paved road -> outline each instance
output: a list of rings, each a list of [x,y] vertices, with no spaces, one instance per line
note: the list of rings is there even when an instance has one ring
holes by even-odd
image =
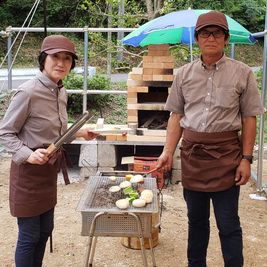
[[[23,69],[13,69],[12,72],[12,89],[16,89],[19,85],[33,77],[37,72],[39,70],[35,68],[25,68]],[[0,69],[0,94],[2,90],[3,91],[7,90],[8,86],[7,75],[7,70],[5,69]],[[128,74],[111,74],[111,82],[117,82],[126,81],[128,76]],[[95,68],[91,67],[89,70],[89,76],[95,74]],[[79,74],[81,74],[83,70],[81,69],[83,68],[75,68],[75,72]]]

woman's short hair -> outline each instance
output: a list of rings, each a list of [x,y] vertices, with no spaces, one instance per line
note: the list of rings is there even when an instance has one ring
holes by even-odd
[[[44,69],[45,60],[48,54],[44,52],[41,52],[38,57],[39,69],[41,71],[45,70]],[[71,70],[75,68],[76,64],[74,55],[72,55],[72,61]]]

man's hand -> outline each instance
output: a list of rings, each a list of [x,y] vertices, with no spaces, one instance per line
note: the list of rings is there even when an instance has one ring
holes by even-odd
[[[167,151],[163,151],[161,155],[160,156],[157,161],[157,166],[155,167],[161,168],[164,172],[169,171],[172,169],[173,157],[172,153],[170,153]]]
[[[49,154],[47,150],[48,149],[39,148],[41,149],[38,149],[31,153],[32,154],[28,157],[27,161],[28,163],[42,165],[46,163],[49,159]]]
[[[245,185],[248,181],[251,175],[251,169],[250,162],[246,160],[241,160],[241,161],[236,171],[235,180],[236,181],[236,185]]]

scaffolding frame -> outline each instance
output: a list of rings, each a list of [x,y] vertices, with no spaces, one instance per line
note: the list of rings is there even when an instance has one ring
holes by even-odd
[[[83,74],[84,78],[83,86],[83,90],[66,90],[70,93],[75,93],[83,95],[83,112],[87,111],[86,110],[87,102],[87,94],[95,94],[104,93],[109,94],[107,93],[125,94],[128,92],[124,91],[113,91],[91,90],[87,90],[88,86],[87,81],[89,61],[88,59],[89,57],[88,50],[89,52],[89,33],[92,32],[130,32],[134,30],[134,28],[90,28],[86,26],[82,28],[72,28],[52,27],[45,29],[50,33],[54,32],[58,32],[84,33],[84,70]],[[12,41],[12,32],[44,32],[44,27],[35,27],[27,28],[13,27],[11,26],[6,28],[6,31],[3,33],[8,37],[7,44],[7,51],[9,51],[7,56],[8,74],[8,89],[11,90],[12,88],[12,53],[11,49]],[[111,64],[111,62],[108,63]]]
[[[87,90],[88,85],[87,83],[88,69],[89,33],[92,32],[105,32],[109,33],[116,32],[131,32],[136,28],[90,28],[86,26],[82,28],[61,28],[63,27],[55,28],[46,28],[47,32],[63,32],[84,33],[84,71],[83,75],[84,77],[83,90],[66,90],[70,93],[77,93],[83,95],[83,112],[87,111],[86,110],[87,102],[87,94],[109,94],[107,93],[125,94],[128,92],[124,91],[114,91],[91,90]],[[260,119],[259,141],[258,150],[257,173],[252,172],[251,174],[252,178],[256,181],[256,186],[257,190],[256,195],[262,196],[262,194],[267,194],[267,189],[266,185],[263,185],[262,176],[263,161],[263,157],[264,149],[263,151],[264,139],[264,118],[265,114],[261,114]],[[13,27],[11,26],[6,28],[5,35],[8,36],[7,47],[8,51],[9,51],[7,59],[8,63],[8,89],[12,89],[12,52],[10,48],[12,44],[12,32],[44,32],[45,29],[41,27],[24,28],[18,27]],[[263,67],[262,90],[261,95],[262,105],[265,107],[267,85],[267,19],[267,10],[266,8],[265,21],[265,30],[262,32],[253,34],[254,37],[264,37],[263,62]],[[231,48],[231,57],[234,58],[234,45]]]

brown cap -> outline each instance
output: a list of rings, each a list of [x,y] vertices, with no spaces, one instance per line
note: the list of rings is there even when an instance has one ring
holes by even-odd
[[[52,35],[47,37],[43,40],[43,42],[41,48],[41,52],[44,52],[48,54],[54,54],[60,52],[67,52],[71,53],[74,57],[76,59],[78,59],[78,57],[77,57],[74,45],[69,39],[62,35]]]
[[[198,31],[203,28],[209,26],[218,26],[222,28],[227,31],[229,30],[228,25],[226,18],[226,17],[223,13],[216,11],[210,11],[210,12],[202,14],[199,16],[197,21],[195,31]]]

